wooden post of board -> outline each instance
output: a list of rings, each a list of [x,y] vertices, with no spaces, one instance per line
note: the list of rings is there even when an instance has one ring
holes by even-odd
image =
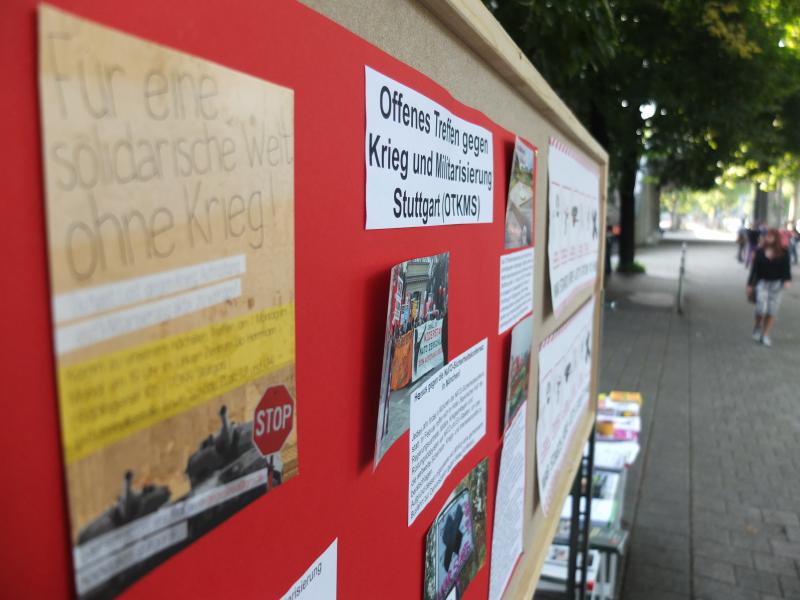
[[[591,296],[595,297],[592,376],[590,390],[590,408],[578,425],[569,452],[568,466],[557,478],[554,506],[562,506],[580,464],[583,448],[595,421],[605,259],[604,226],[606,221],[608,154],[581,124],[479,0],[421,0],[424,7],[413,1],[380,0],[372,3],[368,12],[358,2],[326,0],[303,0],[307,4],[443,85],[459,100],[481,110],[499,124],[535,143],[540,149],[537,169],[535,227],[537,249],[534,274],[535,330],[533,346],[530,389],[537,390],[538,377],[537,356],[540,343],[565,323]],[[599,169],[601,214],[598,221],[603,225],[595,286],[573,299],[557,318],[552,313],[546,260],[547,216],[547,140],[553,134],[567,141]],[[546,553],[558,526],[560,510],[545,516],[534,492],[536,486],[528,486],[523,556],[503,598],[531,598],[535,590]],[[533,390],[527,426],[529,441],[535,438],[538,399]],[[535,465],[535,443],[529,443],[528,465]]]

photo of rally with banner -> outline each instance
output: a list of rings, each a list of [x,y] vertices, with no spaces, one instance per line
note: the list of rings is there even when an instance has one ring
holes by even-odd
[[[424,382],[447,363],[448,295],[449,252],[437,255],[409,260],[393,267],[391,272],[384,351],[375,457],[376,467],[386,450],[409,428],[409,401],[411,390]]]

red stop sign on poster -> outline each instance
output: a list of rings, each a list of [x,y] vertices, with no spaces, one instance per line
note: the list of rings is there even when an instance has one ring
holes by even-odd
[[[269,387],[256,407],[253,422],[253,441],[263,455],[271,454],[280,450],[292,430],[294,415],[294,402],[288,391],[284,385]]]

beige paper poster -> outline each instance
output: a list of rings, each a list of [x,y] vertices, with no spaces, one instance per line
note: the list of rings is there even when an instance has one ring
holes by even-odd
[[[62,439],[69,502],[76,586],[80,598],[110,597],[240,509],[298,473],[295,404],[293,91],[115,31],[45,6],[39,10],[40,89],[52,305]]]

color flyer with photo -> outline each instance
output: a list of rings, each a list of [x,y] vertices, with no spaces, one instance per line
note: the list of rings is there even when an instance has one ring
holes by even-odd
[[[447,363],[449,253],[414,259],[398,264],[391,270],[379,407],[374,463],[378,464],[385,453],[399,437],[409,429],[410,396],[412,388],[422,385]]]
[[[291,90],[42,6],[39,10],[39,72],[49,259],[61,432],[76,591],[80,599],[110,598],[251,502],[298,474],[295,408],[294,232],[294,94]]]
[[[505,249],[513,249],[533,245],[534,203],[535,148],[516,137],[509,180],[505,227]]]
[[[509,427],[519,407],[527,401],[529,393],[530,364],[534,327],[534,322],[532,314],[516,325],[512,331],[511,347],[509,361],[505,414],[505,428]]]
[[[488,479],[488,459],[484,459],[458,484],[437,516],[426,537],[424,589],[423,600],[457,600],[461,598],[472,580],[485,563],[486,553],[486,498]]]

